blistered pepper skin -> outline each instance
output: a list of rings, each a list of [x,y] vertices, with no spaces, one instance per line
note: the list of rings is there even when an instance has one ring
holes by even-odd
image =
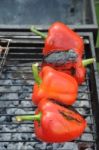
[[[86,120],[79,114],[68,108],[66,108],[57,104],[54,103],[47,99],[43,99],[39,104],[36,113],[37,115],[40,112],[42,112],[42,117],[40,122],[36,121],[34,121],[34,125],[36,137],[42,141],[54,143],[52,142],[65,142],[73,140],[79,137],[84,132],[86,125]]]
[[[55,23],[51,25],[48,31],[47,37],[46,37],[44,46],[43,51],[43,55],[46,55],[53,51],[59,49],[57,50],[64,51],[62,50],[68,51],[70,49],[74,49],[77,54],[81,57],[83,56],[84,50],[84,44],[83,40],[77,33],[72,30],[66,25],[60,22],[55,22]]]

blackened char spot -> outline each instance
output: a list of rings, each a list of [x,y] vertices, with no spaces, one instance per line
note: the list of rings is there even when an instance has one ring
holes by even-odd
[[[59,105],[66,108],[67,106],[68,108],[68,106],[54,99],[48,99],[53,103]]]
[[[73,106],[69,105],[66,105],[54,99],[49,99],[51,102],[61,106],[62,107],[66,108],[76,113],[81,114],[76,110],[75,110]]]
[[[73,121],[73,120],[79,123],[81,123],[81,121],[79,119],[75,118],[69,114],[65,112],[59,110],[59,113],[62,113],[60,114],[68,120]]]
[[[76,60],[78,56],[76,52],[72,49],[68,50],[60,51],[59,50],[52,52],[45,56],[43,60],[44,62],[56,65],[57,66],[58,64],[58,66],[68,63],[69,61],[72,62],[76,62]]]
[[[70,68],[71,72],[72,75],[75,75],[76,73],[76,71],[74,67]]]

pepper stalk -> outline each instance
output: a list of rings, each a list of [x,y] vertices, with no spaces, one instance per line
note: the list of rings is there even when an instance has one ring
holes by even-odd
[[[46,39],[47,35],[39,31],[33,26],[30,28],[31,31],[37,35],[41,36],[43,39]]]
[[[88,58],[90,59],[86,59],[82,60],[82,62],[83,66],[87,66],[87,65],[91,64],[97,60],[94,58]]]
[[[34,115],[26,115],[20,116],[16,116],[16,121],[20,122],[23,121],[38,121],[39,122],[41,120],[42,114],[40,111],[38,114]]]
[[[34,78],[35,82],[39,85],[41,84],[42,80],[39,75],[38,68],[38,63],[36,63],[32,65],[32,71]]]

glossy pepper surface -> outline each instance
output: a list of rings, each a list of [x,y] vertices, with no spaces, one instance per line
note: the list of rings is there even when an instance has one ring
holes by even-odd
[[[57,99],[57,101],[66,105],[70,105],[74,103],[77,97],[78,91],[78,85],[75,79],[71,76],[65,73],[58,71],[57,71],[51,67],[47,66],[43,67],[38,76],[37,70],[38,68],[36,64],[34,64],[32,68],[33,70],[34,78],[36,82],[34,85],[32,96],[32,101],[36,104],[38,104],[41,100],[42,98],[46,98]]]
[[[37,109],[36,112],[37,117],[30,116],[23,117],[25,116],[17,117],[17,120],[35,120],[34,123],[35,133],[37,138],[43,141],[48,142],[65,142],[73,140],[79,137],[84,131],[86,126],[86,122],[84,118],[81,115],[74,111],[69,108],[64,107],[57,104],[53,101],[51,101],[47,99],[43,99],[39,104]]]
[[[52,25],[49,29],[47,37],[45,41],[45,44],[43,50],[43,54],[46,55],[50,52],[55,51],[53,50],[57,49],[61,51],[65,50],[69,51],[68,50],[73,48],[76,53],[79,54],[80,57],[82,57],[84,50],[84,44],[82,38],[76,33],[72,30],[66,25],[60,22],[57,22],[53,24]]]
[[[43,55],[46,55],[50,53],[51,52],[53,52],[58,49],[60,51],[64,51],[62,50],[68,51],[70,49],[74,49],[74,51],[80,56],[78,57],[82,57],[82,56],[84,52],[84,43],[82,38],[75,32],[68,27],[68,26],[61,22],[56,22],[52,24],[49,29],[47,35],[46,35],[43,33],[41,33],[38,31],[33,27],[31,27],[31,31],[38,35],[39,35],[45,39],[45,42],[43,50]]]

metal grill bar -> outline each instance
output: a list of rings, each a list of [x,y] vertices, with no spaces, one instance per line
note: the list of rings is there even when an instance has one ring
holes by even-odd
[[[5,142],[15,143],[19,143],[20,142],[25,143],[25,140],[17,140],[19,141],[14,140],[10,141],[11,140],[5,140]],[[33,138],[35,139],[28,142],[32,143],[30,142],[35,143],[36,140],[36,143],[41,144],[39,143],[43,143],[39,141],[38,142],[36,138]],[[81,142],[83,142],[85,145],[86,141],[87,140],[76,140],[76,143]],[[94,146],[95,140],[92,141],[88,140],[87,143],[91,143],[91,146],[93,144]],[[2,142],[1,140],[0,142]],[[34,142],[34,140],[35,140],[35,141]],[[94,147],[94,149],[95,149],[95,148]],[[68,149],[67,148],[67,150],[68,150]]]
[[[86,108],[83,106],[84,107],[78,106],[76,107],[75,105],[75,108]],[[13,105],[12,107],[10,106],[8,107],[7,108],[16,108]],[[30,109],[34,107],[32,106],[30,107],[24,107],[25,110],[25,108],[30,108]],[[5,108],[7,107],[0,107],[0,109],[1,109]],[[18,107],[17,108],[22,108],[23,108],[22,106]],[[87,108],[92,108],[90,106]],[[36,108],[36,107],[35,106],[35,108]]]
[[[31,99],[27,99],[29,98],[25,99],[0,99],[0,101],[20,101],[18,102],[22,101],[20,102],[25,101],[31,101]],[[87,101],[85,100],[89,101],[91,100],[81,98],[80,101]],[[76,100],[79,101],[79,99]]]

